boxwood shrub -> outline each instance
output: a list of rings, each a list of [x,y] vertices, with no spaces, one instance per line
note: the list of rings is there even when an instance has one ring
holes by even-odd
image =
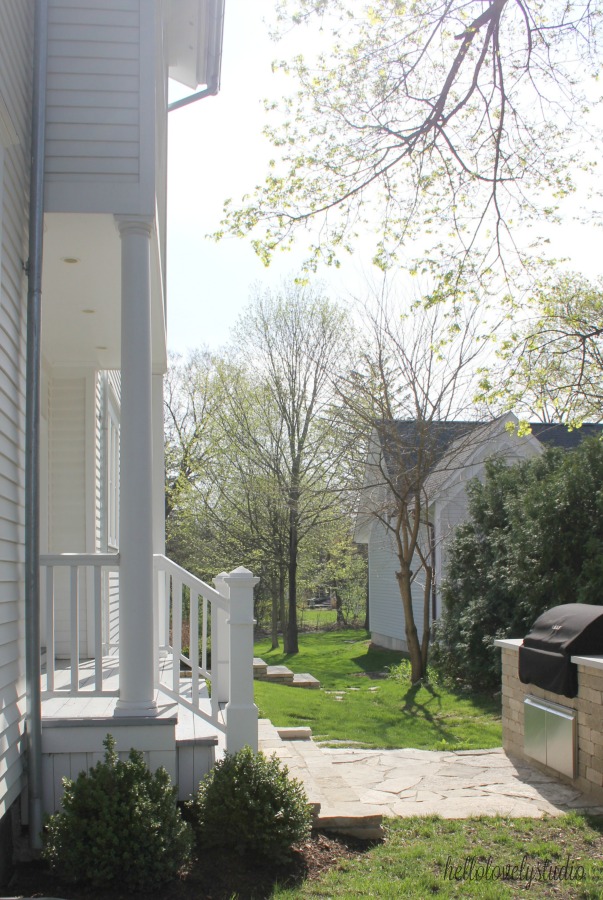
[[[253,853],[266,859],[278,862],[286,860],[296,842],[303,840],[310,832],[312,815],[303,786],[300,781],[290,778],[287,767],[280,764],[276,756],[268,757],[261,753],[254,753],[248,746],[234,754],[227,754],[201,782],[197,793],[187,805],[185,815],[192,824],[200,853],[210,848],[221,848],[242,853]]]
[[[192,839],[190,827],[182,818],[167,771],[162,768],[151,774],[140,751],[131,750],[127,760],[121,761],[115,751],[115,739],[108,734],[104,742],[105,752],[104,760],[86,772],[82,772],[75,781],[64,779],[65,789],[61,811],[50,817],[45,828],[43,856],[60,876],[68,880],[84,882],[95,888],[110,888],[114,886],[132,891],[141,891],[155,888],[174,877],[190,858]]]

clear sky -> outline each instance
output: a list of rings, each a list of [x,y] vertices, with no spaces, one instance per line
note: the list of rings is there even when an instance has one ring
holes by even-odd
[[[264,120],[263,99],[274,89],[271,62],[278,54],[278,49],[269,39],[262,18],[274,8],[271,0],[226,0],[226,12],[221,90],[217,97],[212,97],[170,113],[169,131],[168,224],[168,346],[178,352],[206,345],[215,347],[225,342],[238,313],[248,300],[250,285],[255,281],[274,284],[299,266],[302,256],[283,255],[267,270],[256,256],[247,241],[227,239],[218,244],[205,237],[219,226],[224,200],[229,197],[237,198],[262,181],[270,154],[269,143],[260,135]]]
[[[215,348],[227,342],[234,322],[248,300],[251,286],[255,281],[271,287],[298,271],[304,256],[303,242],[296,253],[278,254],[267,270],[253,252],[248,240],[225,239],[218,245],[205,236],[219,227],[224,199],[232,196],[235,200],[264,180],[272,149],[261,133],[265,118],[262,99],[282,93],[283,77],[272,75],[271,60],[286,55],[283,48],[269,40],[263,17],[272,15],[274,0],[227,0],[221,89],[219,95],[170,113],[169,132],[168,215],[168,349],[181,353],[204,346]],[[554,253],[571,256],[571,266],[592,277],[603,272],[602,235],[597,228],[568,223],[558,235],[552,235]],[[342,271],[324,270],[320,274],[335,294],[345,298],[370,275],[370,263],[360,252]],[[308,31],[301,33],[307,41]]]

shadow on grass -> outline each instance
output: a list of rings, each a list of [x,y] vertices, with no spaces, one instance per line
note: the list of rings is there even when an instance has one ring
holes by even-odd
[[[445,727],[439,720],[438,714],[442,708],[442,697],[430,683],[419,683],[409,687],[406,692],[401,712],[414,716],[420,716],[434,731],[440,738],[448,743],[454,743],[458,741],[458,737],[450,729]],[[418,698],[419,692],[423,689],[431,696],[422,703]],[[427,705],[437,700],[435,713]]]
[[[391,651],[372,648],[370,646],[363,655],[351,658],[350,662],[363,672],[368,675],[380,674],[387,675],[388,671],[388,667],[399,664],[402,659],[408,658],[403,654],[396,651]]]
[[[138,894],[127,894],[117,884],[106,890],[94,890],[84,885],[67,884],[57,875],[50,872],[46,863],[40,862],[17,865],[10,888],[25,897],[44,896],[63,897],[69,900],[129,900],[134,897],[143,900],[199,900],[210,897],[214,900],[230,900],[234,897],[261,899],[271,897],[276,887],[299,888],[309,877],[313,880],[323,872],[338,865],[341,860],[359,857],[374,846],[374,842],[363,842],[341,836],[327,835],[315,832],[293,852],[290,860],[280,865],[256,855],[239,854],[215,849],[193,864],[187,872],[156,891],[148,891]]]

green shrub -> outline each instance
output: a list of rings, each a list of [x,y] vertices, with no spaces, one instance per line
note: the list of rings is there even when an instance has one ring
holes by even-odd
[[[388,680],[410,687],[412,686],[411,673],[411,664],[409,659],[404,658],[400,662],[386,666]],[[433,666],[429,666],[425,675],[422,680],[423,684],[428,684],[432,686],[440,686],[444,680],[438,671],[433,668]]]
[[[442,587],[443,613],[433,630],[432,662],[446,678],[476,690],[500,690],[501,653],[494,645],[495,638],[523,638],[541,612],[555,605],[578,602],[599,604],[603,589],[603,441],[588,438],[572,451],[548,449],[543,455],[509,467],[501,459],[487,462],[485,482],[469,482],[469,519],[456,529],[449,549],[446,579]]]
[[[200,851],[215,847],[235,850],[241,853],[252,852],[273,861],[282,861],[289,857],[293,844],[307,837],[311,824],[311,811],[301,782],[290,778],[286,766],[281,766],[276,756],[268,758],[262,752],[255,754],[248,746],[232,755],[227,754],[201,782],[197,793],[186,807],[186,815],[192,824]]]
[[[190,857],[192,838],[190,828],[183,820],[175,800],[175,793],[166,770],[162,768],[151,774],[140,751],[131,750],[127,761],[120,761],[115,750],[115,739],[108,734],[104,742],[105,758],[87,772],[82,772],[75,781],[64,779],[65,791],[62,803],[63,810],[50,817],[45,830],[43,856],[59,874],[69,880],[86,882],[92,886],[106,888],[114,885],[131,890],[143,890],[153,888],[173,878]]]

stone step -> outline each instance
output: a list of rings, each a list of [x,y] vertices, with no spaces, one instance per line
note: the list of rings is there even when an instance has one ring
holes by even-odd
[[[259,678],[266,675],[267,671],[267,664],[263,659],[259,658],[253,658],[253,674],[254,678]]]
[[[293,677],[292,686],[302,688],[316,690],[320,689],[320,681],[308,673],[296,673]]]
[[[253,677],[258,680],[270,681],[275,683],[279,683],[307,689],[320,689],[320,682],[313,676],[309,673],[303,673],[295,674],[287,667],[282,665],[274,666],[269,666],[262,658],[253,658]]]
[[[277,665],[273,666],[269,665],[267,668],[266,678],[271,681],[286,684],[293,684],[294,674],[288,667],[282,665]]]
[[[361,803],[357,786],[343,778],[340,767],[310,739],[300,739],[303,728],[275,728],[269,720],[261,719],[259,723],[259,747],[268,754],[275,753],[282,763],[286,764],[291,776],[302,780],[309,800],[314,810],[314,827],[347,835],[366,840],[374,840],[383,838],[382,813],[377,806]]]
[[[289,685],[293,684],[293,680],[294,676],[292,671],[288,667],[281,665],[272,666],[268,665],[264,674],[257,676],[258,680],[267,681],[274,683],[286,684]]]
[[[286,727],[278,727],[276,730],[280,739],[283,741],[294,740],[311,740],[312,734],[311,728],[306,726],[290,726]]]

